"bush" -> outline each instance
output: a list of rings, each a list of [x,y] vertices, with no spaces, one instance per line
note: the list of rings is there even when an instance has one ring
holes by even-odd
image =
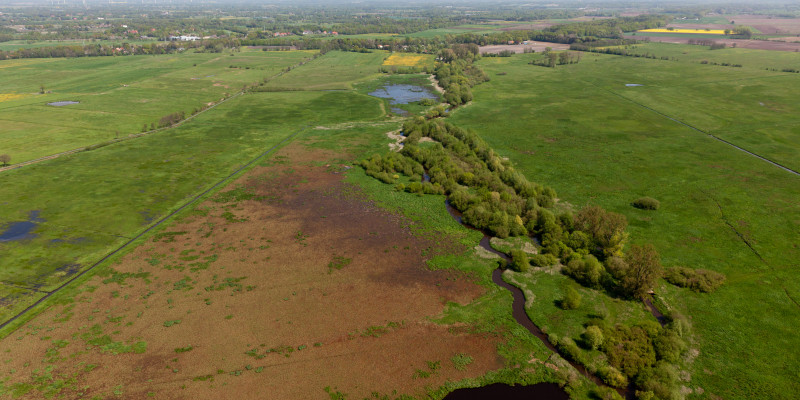
[[[611,366],[605,366],[598,369],[597,375],[607,384],[614,387],[626,387],[628,382],[626,377],[618,370]]]
[[[529,268],[529,260],[527,254],[521,250],[515,249],[510,252],[512,259],[510,266],[514,271],[521,272],[527,272]]]
[[[576,308],[580,307],[582,296],[578,293],[579,292],[570,286],[566,291],[564,298],[560,301],[560,305],[562,309],[567,310],[578,309]]]
[[[530,257],[530,263],[537,267],[548,267],[554,265],[559,262],[557,258],[551,254],[535,254]]]
[[[681,287],[688,288],[694,291],[699,292],[709,293],[714,291],[722,285],[726,279],[725,275],[717,272],[703,269],[692,269],[685,267],[673,267],[666,270],[664,276],[665,280],[674,285]]]
[[[572,339],[568,337],[563,337],[559,342],[557,346],[559,353],[563,355],[568,359],[576,362],[580,362],[582,357],[581,358],[582,350],[578,346]]]
[[[657,210],[660,206],[660,202],[654,198],[648,197],[642,197],[637,199],[632,202],[632,206],[640,209],[647,210]]]
[[[615,390],[608,387],[596,387],[590,392],[591,398],[601,400],[622,400],[622,397]]]
[[[597,350],[602,344],[604,339],[602,331],[597,325],[592,325],[588,326],[582,335],[583,342],[592,350]]]
[[[563,273],[571,277],[583,285],[590,287],[599,287],[604,271],[603,265],[592,255],[587,255],[581,259],[574,259],[567,264],[563,269]]]

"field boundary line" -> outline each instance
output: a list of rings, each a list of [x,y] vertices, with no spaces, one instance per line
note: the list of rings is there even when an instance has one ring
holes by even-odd
[[[90,266],[63,283],[53,290],[48,292],[42,297],[9,319],[0,323],[0,330],[1,330],[47,300],[54,295],[58,293],[79,278],[90,272],[113,256],[125,249],[134,242],[166,222],[172,217],[196,202],[201,198],[230,180],[238,174],[263,158],[285,143],[289,141],[310,128],[308,125],[290,134],[268,149],[241,166],[202,192],[193,197],[185,203],[162,218],[117,248],[107,254]]]
[[[584,80],[583,82],[604,90],[614,95],[664,117],[691,129],[706,135],[709,137],[726,144],[752,156],[753,156],[795,175],[800,177],[800,172],[796,171],[777,162],[769,159],[756,153],[754,153],[731,142],[713,134],[702,130],[683,121],[679,120],[657,110],[635,101],[611,90],[603,88],[593,83]]]

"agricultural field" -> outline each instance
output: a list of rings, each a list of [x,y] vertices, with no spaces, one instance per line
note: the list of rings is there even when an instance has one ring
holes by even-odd
[[[253,51],[227,54],[204,54],[200,53],[162,56],[139,56],[61,59],[32,59],[0,61],[0,70],[16,78],[0,81],[0,119],[4,126],[0,139],[0,152],[11,155],[13,163],[17,163],[142,132],[145,125],[149,131],[165,115],[182,112],[188,115],[241,90],[243,86],[253,84],[277,75],[285,68],[311,58],[311,53],[305,52],[282,53]],[[58,107],[47,104],[61,101],[73,101],[79,103]]]
[[[427,66],[432,68],[434,59],[433,55],[428,55],[409,53],[392,53],[389,57],[384,60],[382,65],[387,66],[410,67],[417,67],[422,68]]]
[[[474,103],[455,112],[450,121],[478,133],[532,179],[552,185],[562,200],[576,205],[595,204],[626,215],[633,243],[654,243],[665,265],[709,269],[727,274],[727,283],[714,294],[698,294],[663,283],[655,291],[665,307],[688,315],[695,331],[694,358],[685,386],[701,398],[790,398],[799,389],[793,374],[798,361],[776,350],[797,347],[797,303],[800,287],[795,278],[800,213],[798,176],[712,138],[709,133],[797,169],[797,122],[789,111],[794,106],[790,94],[798,89],[796,75],[762,70],[763,63],[782,64],[783,54],[735,49],[709,51],[696,47],[655,44],[647,50],[661,57],[660,50],[676,51],[678,60],[657,60],[586,53],[578,64],[547,68],[527,64],[535,55],[519,55],[509,58],[485,58],[480,63],[492,80],[474,88]],[[534,274],[514,278],[537,299],[553,297],[552,291],[563,290],[564,281]],[[549,325],[557,314],[585,320],[587,310],[546,312],[534,302],[528,312],[537,324]],[[705,65],[686,58],[736,57],[745,67],[739,68]],[[656,212],[634,209],[629,203],[643,195],[659,199],[662,207]],[[512,113],[507,119],[497,116]]]
[[[646,29],[637,31],[643,33],[666,33],[683,34],[724,35],[726,30],[720,29],[712,29],[704,28],[706,29],[696,28],[654,28],[650,29]]]

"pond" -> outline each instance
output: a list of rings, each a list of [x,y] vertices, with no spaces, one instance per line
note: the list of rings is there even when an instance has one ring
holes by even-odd
[[[33,238],[37,235],[30,233],[39,223],[44,222],[44,219],[38,217],[40,212],[41,211],[36,210],[29,212],[29,216],[27,221],[12,222],[6,226],[4,231],[0,233],[0,242],[7,242]]]
[[[59,102],[55,102],[47,103],[47,105],[59,107],[64,106],[75,104],[79,104],[81,102],[75,101],[57,101]]]
[[[390,99],[390,104],[406,104],[427,99],[436,99],[438,98],[427,89],[421,86],[406,84],[385,84],[385,85],[368,94],[380,98]]]

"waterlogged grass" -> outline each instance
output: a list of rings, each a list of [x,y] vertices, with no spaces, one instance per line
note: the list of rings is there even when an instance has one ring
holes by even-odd
[[[0,104],[0,123],[4,128],[0,134],[0,151],[11,156],[15,163],[141,132],[146,125],[149,130],[151,123],[157,124],[160,118],[170,113],[183,112],[188,115],[212,102],[219,101],[224,95],[238,92],[242,87],[276,75],[284,68],[311,57],[311,52],[242,52],[226,54],[184,54],[153,56],[105,57],[61,59],[11,60],[0,61],[0,68],[5,78],[0,78],[0,92],[3,100]],[[46,103],[69,100],[80,103],[59,107],[50,106]],[[42,88],[48,93],[40,94]]]
[[[380,100],[348,92],[293,92],[289,93],[253,93],[232,100],[178,128],[126,142],[2,173],[4,184],[0,191],[6,200],[0,212],[2,224],[26,219],[30,210],[39,210],[42,221],[34,231],[36,237],[22,241],[0,243],[0,249],[5,267],[0,273],[0,280],[24,288],[52,289],[130,238],[256,156],[290,135],[323,124],[336,124],[381,118]],[[2,286],[0,296],[13,301],[0,312],[0,319],[7,318],[42,295],[12,286]]]
[[[532,180],[553,186],[562,200],[580,206],[593,203],[627,216],[631,240],[635,243],[654,243],[666,266],[680,265],[717,271],[727,275],[727,282],[713,294],[698,294],[663,283],[657,290],[666,307],[691,316],[698,355],[689,372],[692,378],[686,387],[703,388],[704,393],[731,399],[760,397],[789,398],[799,389],[794,371],[800,368],[800,360],[780,350],[799,347],[797,306],[793,299],[800,299],[800,282],[794,274],[800,254],[800,214],[798,177],[667,118],[675,118],[790,164],[781,152],[797,154],[795,112],[764,111],[758,103],[762,97],[774,102],[776,109],[795,110],[788,96],[799,89],[795,76],[746,66],[758,54],[762,64],[783,62],[783,53],[742,51],[741,69],[699,64],[678,56],[678,62],[584,53],[581,63],[552,69],[528,65],[531,55],[486,59],[480,63],[493,79],[474,88],[474,103],[456,111],[449,121],[462,127],[474,129],[502,155],[507,156]],[[558,279],[539,280],[536,285],[527,285],[535,298],[553,298]],[[662,205],[657,212],[634,209],[629,203],[643,195],[659,199]],[[658,56],[661,49],[692,53],[690,47],[661,45],[652,49]],[[752,144],[734,138],[745,127],[751,127]],[[705,53],[709,58],[726,52],[739,53],[739,48]],[[530,312],[550,319],[554,314],[537,309]],[[759,135],[757,129],[773,129],[773,136]],[[626,87],[625,83],[640,83],[643,87]]]

